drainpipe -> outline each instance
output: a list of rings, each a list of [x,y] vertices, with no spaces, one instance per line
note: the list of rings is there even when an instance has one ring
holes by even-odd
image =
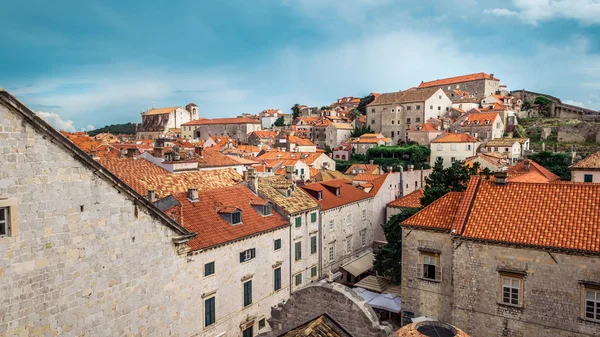
[[[318,216],[318,230],[317,235],[318,235],[317,239],[318,245],[317,250],[318,248],[318,269],[319,273],[318,278],[319,280],[322,276],[322,251],[323,247],[322,232],[322,218],[320,210],[320,208],[319,208],[317,209],[316,209]]]
[[[400,185],[401,185],[399,190],[401,193],[400,192],[400,197],[404,196],[404,188],[403,171],[403,166],[401,165],[399,165],[400,173]]]
[[[288,265],[289,273],[289,282],[290,280],[289,289],[289,293],[291,297],[292,291],[292,283],[293,285],[292,276],[292,247],[293,243],[292,238],[292,228],[293,228],[291,219],[291,215],[288,216],[290,224],[289,237],[289,246],[288,244],[289,250],[289,267]]]

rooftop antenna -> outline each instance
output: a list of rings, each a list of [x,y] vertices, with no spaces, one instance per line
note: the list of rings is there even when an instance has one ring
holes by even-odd
[[[154,109],[154,101],[152,101],[152,109]]]

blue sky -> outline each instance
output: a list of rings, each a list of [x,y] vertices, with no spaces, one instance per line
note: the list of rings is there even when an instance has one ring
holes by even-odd
[[[525,89],[552,94],[574,104],[600,109],[600,0],[533,0],[483,1],[468,0],[442,1],[344,0],[146,1],[34,1],[8,1],[0,12],[0,35],[3,46],[0,56],[0,85],[34,110],[39,111],[58,128],[77,130],[114,123],[140,120],[140,112],[152,106],[173,106],[196,102],[203,117],[234,116],[244,112],[255,113],[268,108],[280,108],[287,112],[294,103],[318,106],[329,104],[341,96],[362,96],[371,92],[391,92],[417,85],[422,81],[482,71],[494,74],[511,89]]]

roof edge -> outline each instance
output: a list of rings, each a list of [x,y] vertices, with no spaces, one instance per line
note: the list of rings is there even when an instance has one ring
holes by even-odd
[[[92,169],[94,173],[100,176],[119,189],[127,193],[136,203],[145,207],[168,227],[181,236],[179,239],[188,240],[197,235],[197,233],[190,232],[178,223],[170,218],[151,203],[118,178],[79,148],[41,118],[21,102],[9,93],[0,88],[0,102],[5,104],[18,113],[38,131],[48,136],[57,141],[60,145],[73,153],[75,158]]]

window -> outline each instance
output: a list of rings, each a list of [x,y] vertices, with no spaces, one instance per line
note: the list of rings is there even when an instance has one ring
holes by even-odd
[[[364,231],[361,231],[360,236],[361,234],[361,246],[364,247],[366,246],[366,230],[362,230]]]
[[[392,112],[396,111],[392,108],[391,111]]]
[[[334,261],[335,255],[334,247],[332,245],[329,249],[329,261],[332,262]]]
[[[442,100],[440,99],[442,99],[442,95],[438,95],[438,99]]]
[[[375,108],[372,108],[372,112],[374,113],[375,112]]]
[[[215,297],[211,297],[213,298],[206,299],[204,302],[205,306],[204,304],[205,323],[205,327],[207,327],[215,323]]]
[[[258,328],[259,330],[264,328],[266,325],[266,323],[265,318],[263,318],[258,321]]]
[[[231,214],[232,221],[232,224],[238,224],[242,222],[241,219],[241,212],[238,211]]]
[[[311,222],[313,223],[317,221],[317,213],[315,212],[314,211],[311,215]]]
[[[329,223],[329,230],[332,231],[334,230],[334,221],[332,218]]]
[[[416,110],[420,110],[420,105],[416,105]]]
[[[253,334],[253,327],[251,326],[249,327],[244,330],[243,329],[243,333],[242,337],[251,337],[255,336]]]
[[[407,111],[411,111],[411,106],[407,106]]]
[[[438,106],[438,111],[442,110],[441,109],[441,106]]]
[[[415,122],[418,123],[420,122],[420,117],[416,117],[416,118]]]
[[[274,240],[274,250],[278,250],[281,249],[281,239],[278,239]]]
[[[456,151],[456,144],[451,144],[451,149],[452,151]]]
[[[584,177],[584,182],[589,182],[589,183],[593,182],[593,175],[591,174],[585,174]]]
[[[302,275],[301,273],[296,275],[295,275],[294,279],[296,280],[294,282],[295,286],[298,286],[302,284]]]
[[[240,253],[240,262],[245,262],[250,260],[254,258],[255,256],[255,249],[253,248],[244,251]]]
[[[420,276],[424,279],[437,281],[441,281],[442,274],[441,273],[441,268],[439,265],[439,254],[433,253],[426,253],[422,252],[420,256],[421,258],[421,274]]]
[[[317,268],[318,267],[314,266],[312,267],[311,268],[311,277],[316,277],[317,275]]]
[[[303,168],[300,169],[300,174],[303,175],[304,175],[305,169]]]
[[[346,251],[349,255],[352,251],[352,236],[348,236],[346,239]]]
[[[585,295],[584,293],[585,298],[584,309],[584,319],[596,321],[600,322],[600,288],[589,288],[584,288]]]
[[[455,157],[451,157],[451,163],[453,163],[457,160],[456,159]]]
[[[274,291],[277,291],[281,289],[281,267],[274,269]]]
[[[272,210],[271,205],[266,205],[264,206],[263,207],[263,214],[264,216],[269,215],[273,214],[272,213]]]
[[[368,210],[364,209],[362,211],[362,219],[365,220],[366,220],[367,216],[367,211]]]
[[[394,124],[394,120],[393,121],[392,119],[391,124]]]
[[[442,150],[442,144],[437,144],[437,150],[440,151]]]
[[[375,120],[373,118],[371,121],[371,124],[375,124]]]
[[[300,216],[298,217],[296,217],[295,220],[295,227],[300,227],[302,224],[302,220]]]
[[[310,240],[311,244],[311,250],[310,248],[311,254],[315,254],[317,251],[317,237],[315,236],[311,236]]]
[[[346,225],[349,226],[351,225],[351,214],[348,214],[346,217]]]
[[[509,148],[505,148],[505,152],[509,152]]]
[[[295,243],[295,261],[297,261],[301,259],[302,258],[302,254],[301,250],[302,242],[300,241]]]
[[[243,306],[245,307],[251,304],[252,304],[252,280],[248,280],[250,281],[246,281],[243,285]]]
[[[433,105],[430,105],[430,110],[433,110]]]
[[[467,144],[466,146],[466,150],[471,150],[471,144]]]
[[[407,124],[410,124],[411,122],[411,118],[407,118],[406,121],[407,119]]]
[[[215,273],[215,267],[214,260],[213,262],[207,263],[204,266],[204,277],[209,276]]]
[[[398,120],[397,123],[399,126],[401,124],[401,120]]]
[[[6,236],[10,235],[9,230],[10,232],[9,211],[9,207],[3,207],[1,208],[0,209],[0,237]]]
[[[522,306],[522,294],[523,280],[522,276],[519,276],[511,274],[500,274],[500,283],[501,287],[500,294],[500,303],[505,304],[517,306]]]

